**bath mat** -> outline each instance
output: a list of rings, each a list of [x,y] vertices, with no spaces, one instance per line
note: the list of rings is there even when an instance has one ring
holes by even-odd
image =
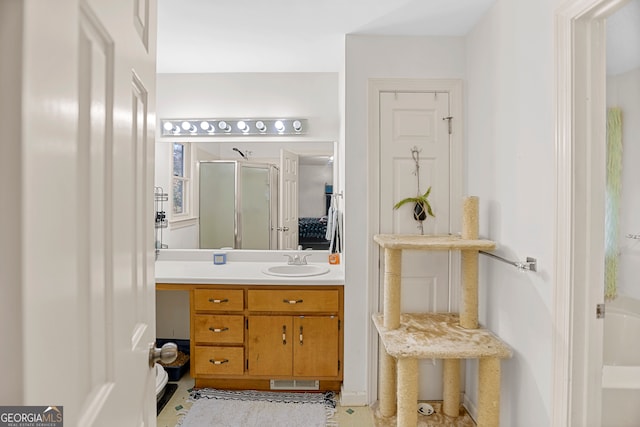
[[[165,390],[161,398],[158,400],[157,405],[157,415],[159,415],[165,406],[171,398],[175,392],[177,390],[178,386],[177,384],[167,383],[165,387]]]
[[[231,391],[212,389],[200,389],[191,391],[190,399],[194,402],[183,418],[179,420],[178,426],[183,427],[320,427],[338,426],[334,418],[336,404],[334,393],[287,393],[252,391]]]

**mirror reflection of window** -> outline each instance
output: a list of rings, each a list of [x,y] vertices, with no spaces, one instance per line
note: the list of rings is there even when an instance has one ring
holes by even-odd
[[[173,143],[172,171],[173,179],[172,184],[173,216],[185,216],[189,214],[189,197],[190,165],[187,159],[189,159],[189,145],[181,143]]]

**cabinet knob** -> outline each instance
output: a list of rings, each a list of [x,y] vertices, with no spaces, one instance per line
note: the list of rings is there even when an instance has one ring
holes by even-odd
[[[215,333],[220,333],[229,330],[229,328],[227,327],[219,328],[209,327],[209,330]]]
[[[215,304],[226,303],[230,300],[226,299],[218,299],[210,298],[208,301]]]
[[[291,300],[283,299],[283,302],[289,304],[296,304],[303,303],[303,300],[301,299],[295,300]]]
[[[227,359],[219,360],[219,361],[214,359],[210,359],[209,362],[215,365],[221,365],[229,362],[229,360]]]

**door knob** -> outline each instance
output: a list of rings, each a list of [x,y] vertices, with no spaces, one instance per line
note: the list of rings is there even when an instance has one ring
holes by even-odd
[[[170,342],[165,344],[160,348],[156,348],[154,343],[150,343],[149,354],[149,367],[153,367],[155,363],[159,361],[166,364],[171,363],[177,359],[178,353],[178,346],[174,343]]]

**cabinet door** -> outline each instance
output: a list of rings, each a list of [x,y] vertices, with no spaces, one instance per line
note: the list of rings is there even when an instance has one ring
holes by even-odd
[[[329,317],[300,317],[294,318],[293,325],[294,329],[293,356],[293,375],[297,377],[316,377],[337,376],[339,372],[338,366],[339,360],[339,324],[337,316]]]
[[[292,319],[290,316],[248,316],[248,340],[247,351],[249,375],[288,376],[292,375],[292,342],[295,336]]]

